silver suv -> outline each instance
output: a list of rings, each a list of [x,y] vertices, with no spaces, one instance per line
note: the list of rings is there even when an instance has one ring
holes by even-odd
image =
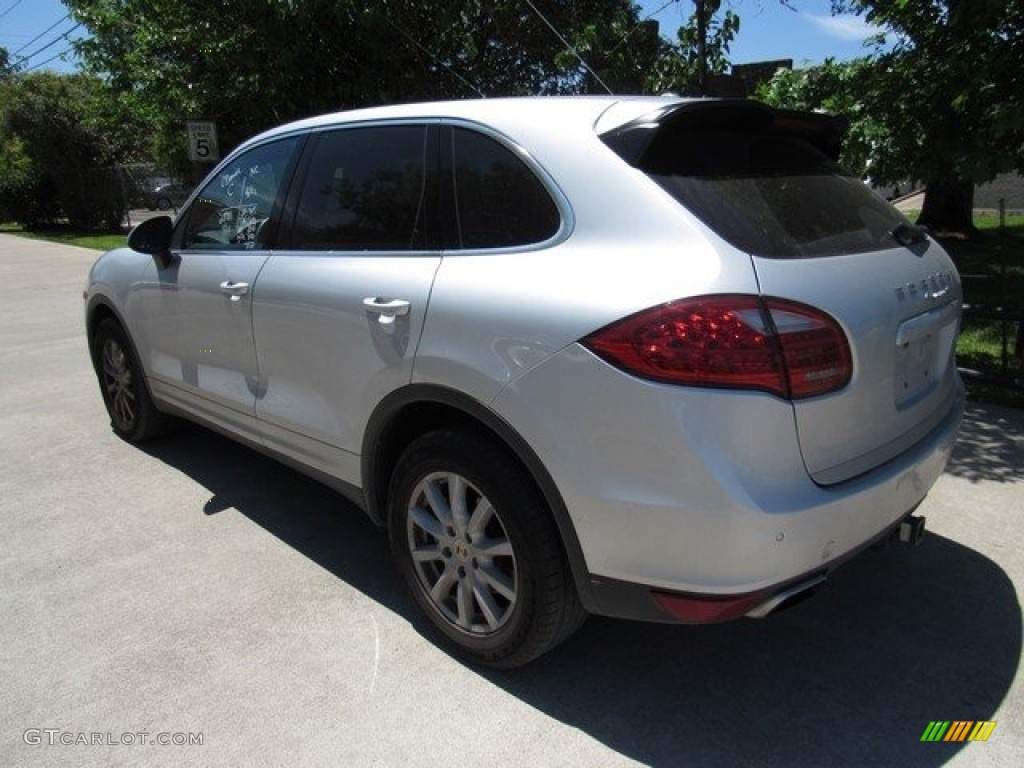
[[[846,558],[902,526],[944,469],[962,413],[963,396],[953,359],[962,298],[959,278],[946,252],[835,162],[843,127],[835,117],[775,110],[751,101],[587,97],[511,99],[397,106],[339,113],[285,125],[240,145],[199,187],[174,221],[162,216],[137,226],[125,247],[102,256],[90,272],[85,312],[92,357],[115,433],[133,442],[163,433],[172,414],[211,426],[330,483],[387,529],[398,568],[427,616],[455,647],[482,663],[508,667],[528,662],[570,635],[588,613],[660,621],[709,622],[764,614],[820,582]]]

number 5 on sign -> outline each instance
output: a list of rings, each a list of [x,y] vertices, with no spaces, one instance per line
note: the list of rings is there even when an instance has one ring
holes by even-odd
[[[211,121],[188,121],[187,127],[189,142],[189,152],[190,160],[194,162],[214,162],[220,159],[215,123]]]

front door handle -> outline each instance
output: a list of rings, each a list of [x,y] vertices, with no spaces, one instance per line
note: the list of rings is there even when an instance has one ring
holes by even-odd
[[[363,306],[366,311],[379,315],[378,322],[383,325],[388,326],[392,326],[395,322],[396,317],[409,314],[411,304],[409,301],[398,299],[387,299],[379,297],[368,297],[363,299]]]
[[[249,288],[249,284],[245,282],[224,281],[219,284],[222,291],[230,296],[232,301],[240,301],[240,297],[248,292]]]

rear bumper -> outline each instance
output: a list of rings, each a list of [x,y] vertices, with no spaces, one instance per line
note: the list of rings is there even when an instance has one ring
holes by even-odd
[[[817,579],[896,527],[922,500],[943,471],[952,449],[964,408],[962,387],[943,420],[901,455],[853,479],[825,487],[813,483],[800,457],[790,404],[760,393],[683,389],[644,382],[625,376],[578,348],[564,351],[507,389],[492,405],[527,439],[559,488],[583,553],[587,583],[577,585],[590,612],[626,618],[674,621],[656,595],[700,596],[725,601],[748,595],[767,600],[803,581]],[[532,409],[535,402],[558,408],[557,418]],[[580,425],[575,429],[552,429],[568,423]]]
[[[813,571],[756,591],[727,594],[704,594],[668,592],[647,585],[592,577],[589,585],[592,601],[591,612],[617,618],[664,623],[718,623],[742,617],[763,618],[784,606],[809,596],[824,584],[835,570],[879,542],[895,538],[900,526],[914,517],[911,511],[857,548]]]
[[[902,524],[911,522],[923,524],[923,520],[912,516],[920,500],[896,519],[854,547],[810,570],[778,583],[747,590],[741,589],[727,593],[699,593],[666,591],[656,586],[592,576],[589,586],[593,603],[591,610],[595,613],[621,618],[661,622],[714,623],[744,616],[762,618],[783,605],[819,588],[835,570],[873,545],[895,537]],[[926,483],[925,492],[941,473],[949,457],[964,409],[964,400],[961,388],[956,408],[947,415],[946,419],[910,452],[889,465],[849,483],[859,485],[851,499],[867,504],[884,504],[888,494],[897,493],[911,475]]]

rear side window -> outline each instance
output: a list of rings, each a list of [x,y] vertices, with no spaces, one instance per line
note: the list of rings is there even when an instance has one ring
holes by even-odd
[[[832,160],[799,135],[767,130],[683,130],[667,127],[660,130],[637,165],[724,239],[747,253],[770,258],[806,258],[893,248],[898,244],[890,232],[907,220],[870,190],[858,179],[842,171]]]
[[[295,249],[361,250],[411,250],[425,247],[425,219],[427,128],[421,124],[344,129],[322,134],[318,138],[299,197],[291,245]]]
[[[452,132],[454,167],[453,177],[458,248],[494,248],[520,246],[542,242],[554,236],[560,225],[559,211],[545,187],[527,165],[509,149],[489,137],[471,130],[456,127]]]

